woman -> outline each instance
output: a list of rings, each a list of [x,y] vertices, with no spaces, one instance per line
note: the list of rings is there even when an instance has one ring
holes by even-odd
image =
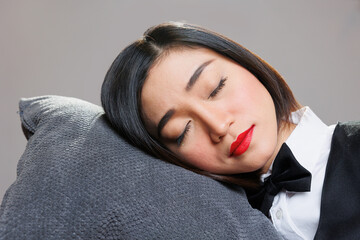
[[[215,179],[240,185],[247,189],[250,203],[271,218],[275,227],[285,238],[296,239],[311,239],[315,237],[334,236],[328,229],[331,224],[322,227],[324,216],[320,216],[321,198],[326,167],[330,151],[330,145],[335,126],[325,126],[309,108],[301,108],[283,78],[266,62],[240,45],[223,36],[194,25],[177,23],[166,23],[151,28],[145,32],[144,37],[124,49],[114,61],[105,78],[102,89],[102,104],[112,125],[133,144],[153,155]],[[285,175],[294,169],[295,175],[283,181],[284,172],[277,174],[287,164],[289,168],[284,169]],[[358,236],[359,232],[345,231],[352,236]],[[304,214],[304,209],[312,209],[311,213]],[[298,159],[294,159],[292,151]],[[355,216],[359,216],[357,210]]]

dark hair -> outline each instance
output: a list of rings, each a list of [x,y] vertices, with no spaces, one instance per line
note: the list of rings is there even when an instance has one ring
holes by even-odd
[[[234,183],[241,186],[251,188],[258,185],[260,171],[231,175],[216,175],[184,164],[167,148],[148,133],[142,120],[141,103],[141,91],[150,69],[166,52],[176,48],[197,48],[202,47],[210,49],[236,62],[253,74],[266,88],[274,101],[278,125],[288,121],[291,112],[299,108],[299,106],[287,84],[277,71],[259,57],[237,43],[219,34],[195,25],[173,22],[169,22],[152,27],[145,32],[143,37],[126,47],[115,59],[107,73],[102,86],[101,95],[102,105],[110,122],[116,130],[132,144],[157,157],[218,180]]]

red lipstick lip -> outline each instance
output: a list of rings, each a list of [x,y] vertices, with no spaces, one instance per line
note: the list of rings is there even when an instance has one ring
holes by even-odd
[[[236,140],[231,144],[230,151],[230,156],[238,156],[244,153],[248,148],[251,142],[252,138],[253,130],[255,126],[256,125],[252,125],[251,127],[240,134],[238,136]]]

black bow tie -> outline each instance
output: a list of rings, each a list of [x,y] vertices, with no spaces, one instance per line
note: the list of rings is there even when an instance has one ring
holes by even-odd
[[[267,216],[269,216],[269,209],[271,208],[274,197],[283,189],[290,191],[299,192],[306,192],[310,191],[311,177],[311,173],[299,164],[300,163],[296,160],[289,147],[284,143],[281,147],[273,163],[272,174],[265,179],[264,183],[259,190],[255,191],[247,191],[247,195],[249,202],[254,208],[258,209],[263,212]]]

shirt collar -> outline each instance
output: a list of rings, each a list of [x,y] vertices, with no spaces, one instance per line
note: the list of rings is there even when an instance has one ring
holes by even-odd
[[[291,118],[293,123],[298,125],[296,127],[285,142],[289,147],[297,160],[301,165],[311,172],[312,172],[315,163],[322,153],[323,147],[328,140],[329,136],[328,126],[321,121],[310,108],[306,106],[302,108],[297,111],[292,113]]]

